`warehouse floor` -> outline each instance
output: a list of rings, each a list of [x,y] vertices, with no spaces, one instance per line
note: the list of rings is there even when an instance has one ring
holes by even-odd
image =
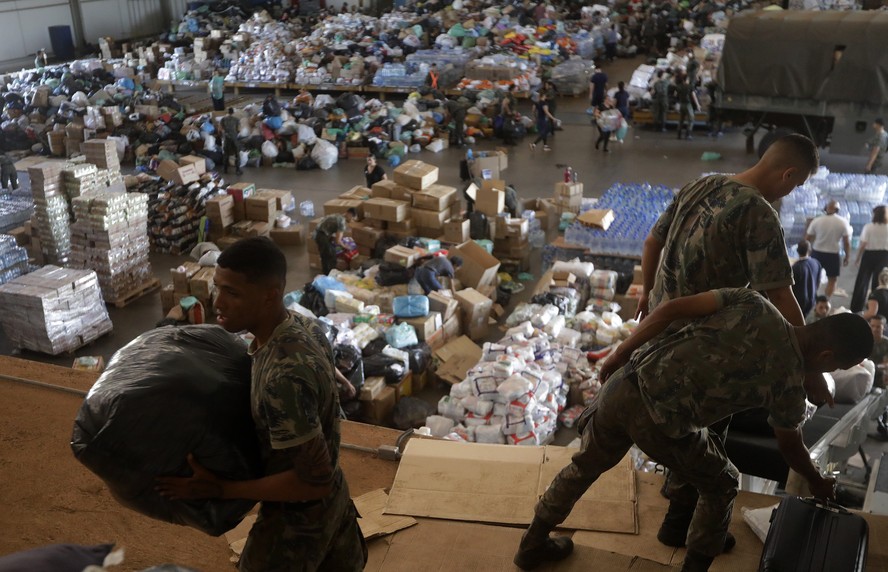
[[[719,138],[709,138],[702,132],[692,141],[676,140],[674,131],[663,133],[631,128],[623,146],[612,142],[609,155],[594,149],[597,132],[585,112],[588,102],[585,96],[576,98],[560,98],[556,115],[563,120],[564,127],[551,142],[552,152],[528,149],[529,138],[511,150],[505,179],[516,188],[521,198],[551,197],[555,183],[562,177],[563,165],[573,166],[585,186],[585,196],[599,197],[610,185],[619,182],[643,182],[666,185],[677,188],[709,171],[738,172],[754,163],[756,157],[745,154],[745,139],[738,128]],[[300,171],[272,168],[246,169],[243,176],[230,176],[229,181],[251,181],[261,187],[293,190],[297,201],[312,200],[317,213],[321,213],[323,203],[356,185],[363,185],[363,160],[343,160],[328,171]],[[137,300],[124,309],[109,309],[115,331],[78,351],[75,355],[103,355],[107,359],[118,349],[162,319],[159,296],[154,293]],[[440,166],[440,183],[461,188],[458,165],[464,151],[452,148],[437,154],[424,152],[410,156]],[[287,285],[292,289],[300,288],[313,277],[308,266],[305,246],[293,246],[286,249],[291,268]],[[824,155],[822,162],[834,171],[861,172],[863,158]],[[155,275],[165,284],[169,281],[169,269],[180,264],[184,257],[153,255],[151,259]],[[619,79],[628,80],[640,60],[621,60],[606,69],[614,82]],[[74,357],[66,355],[52,357],[25,351],[20,357],[69,366]],[[14,354],[15,350],[4,335],[0,334],[0,354]],[[715,162],[701,161],[701,154],[707,151],[719,152],[723,158]],[[478,150],[491,149],[498,144],[492,141],[481,141],[473,147]],[[841,286],[850,291],[853,277]],[[524,112],[530,113],[530,103],[522,102]]]
[[[505,179],[516,188],[521,198],[551,197],[554,183],[561,179],[565,164],[572,166],[585,186],[585,196],[597,197],[616,182],[645,182],[677,188],[707,172],[738,172],[755,163],[755,157],[745,153],[745,139],[739,129],[727,132],[723,137],[711,138],[701,131],[693,141],[676,140],[674,130],[664,133],[631,128],[624,144],[611,143],[611,154],[595,151],[594,144],[598,134],[585,112],[588,102],[585,96],[577,98],[560,98],[555,115],[563,120],[564,127],[551,142],[552,152],[528,149],[529,138],[509,151],[509,167],[504,173]],[[229,181],[251,181],[261,187],[293,190],[297,201],[313,200],[316,214],[322,212],[324,202],[357,185],[363,185],[363,159],[343,160],[328,171],[301,171],[273,168],[246,169],[243,176],[225,177]],[[124,309],[110,308],[109,313],[114,326],[114,332],[75,352],[75,356],[102,355],[107,361],[115,351],[152,326],[162,317],[159,295],[155,292],[135,301]],[[465,151],[452,148],[437,154],[424,152],[410,156],[440,166],[440,183],[461,188],[458,165]],[[306,247],[302,245],[285,248],[289,263],[288,288],[297,290],[313,278],[314,272],[309,269]],[[0,353],[70,367],[73,355],[48,356],[27,351],[19,353],[0,331]],[[862,172],[863,157],[833,156],[824,151],[821,162],[833,171]],[[179,265],[186,257],[154,254],[151,258],[154,273],[164,285],[170,281],[169,269]],[[605,70],[615,82],[622,79],[627,81],[640,60],[620,60]],[[853,286],[854,270],[848,268],[838,285],[850,292]],[[719,152],[723,158],[714,162],[703,161],[700,156],[707,151]],[[555,443],[564,444],[573,439],[573,431],[562,431]],[[529,284],[524,294],[513,296],[512,306],[528,297],[534,285]],[[475,150],[492,149],[498,142],[483,141],[473,146]],[[887,448],[871,441],[868,452],[877,454]],[[539,255],[532,258],[532,273],[539,277]],[[431,389],[426,397],[434,404],[441,392]],[[521,110],[530,114],[530,102],[523,101]],[[850,301],[836,297],[834,307]]]

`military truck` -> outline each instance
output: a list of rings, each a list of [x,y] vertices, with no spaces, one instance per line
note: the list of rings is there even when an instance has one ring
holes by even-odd
[[[820,146],[839,154],[860,154],[871,133],[871,122],[878,117],[888,118],[888,13],[871,11],[841,12],[794,11],[757,11],[740,14],[732,18],[728,27],[722,56],[717,75],[722,94],[719,107],[726,122],[745,126],[748,152],[755,152],[755,138],[759,134],[758,151],[760,155],[774,140],[788,133],[801,133],[808,136]]]

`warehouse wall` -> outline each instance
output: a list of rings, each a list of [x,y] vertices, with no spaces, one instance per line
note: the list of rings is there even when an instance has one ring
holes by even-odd
[[[81,9],[84,31],[85,41],[92,44],[96,44],[99,37],[109,36],[118,39],[141,37],[157,34],[168,24],[164,22],[162,0],[80,0]]]
[[[48,26],[67,25],[74,29],[70,0],[0,0],[0,70],[19,69],[33,66],[34,55],[38,49],[45,48],[51,54]],[[169,26],[169,18],[179,19],[185,11],[186,0],[79,0],[85,42],[96,46],[99,37],[109,36],[118,39],[151,36],[159,33]]]
[[[68,0],[0,0],[0,63],[18,60],[25,58],[31,62],[26,67],[33,67],[34,55],[39,48],[50,49],[48,26],[63,25],[74,26]]]

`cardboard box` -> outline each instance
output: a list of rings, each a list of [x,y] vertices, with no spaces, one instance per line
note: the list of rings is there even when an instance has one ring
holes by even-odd
[[[371,198],[391,198],[392,187],[397,185],[394,181],[388,180],[384,180],[374,184],[371,188]]]
[[[180,292],[186,294],[190,293],[189,282],[194,275],[202,269],[197,262],[185,261],[179,267],[171,269],[171,276],[175,292]]]
[[[268,196],[272,196],[276,198],[276,209],[279,211],[286,212],[292,210],[296,207],[294,196],[290,190],[268,189],[263,188],[256,190]]]
[[[423,190],[413,193],[413,207],[417,209],[422,209],[430,211],[442,211],[451,206],[454,202],[458,200],[457,188],[441,185],[433,184]]]
[[[215,268],[209,267],[203,267],[190,278],[189,283],[189,290],[191,294],[199,299],[204,300],[209,299],[212,294],[214,286],[214,280]]]
[[[243,202],[248,198],[254,195],[256,191],[256,187],[254,183],[240,182],[242,183],[236,183],[229,186],[226,191],[230,195],[231,195],[236,203]]]
[[[168,314],[171,309],[176,305],[176,295],[173,284],[166,284],[160,291],[160,297],[163,315]]]
[[[357,199],[346,199],[339,198],[335,199],[329,200],[324,203],[324,215],[328,216],[332,214],[345,214],[350,208],[354,208],[358,213],[359,217],[366,212],[363,208],[365,201]]]
[[[448,341],[463,335],[462,326],[459,314],[455,313],[454,315],[444,321],[443,328],[444,337]]]
[[[245,200],[245,211],[246,219],[249,220],[264,222],[273,222],[277,212],[276,208],[277,202],[276,197],[257,192],[255,195]]]
[[[174,161],[170,160],[162,160],[156,169],[156,173],[162,178],[180,185],[186,185],[199,181],[199,175],[193,165],[187,165],[181,166]]]
[[[507,220],[498,216],[495,222],[495,230],[494,235],[495,239],[520,239],[524,240],[528,237],[529,231],[529,220],[519,218]]]
[[[578,196],[582,197],[583,193],[583,183],[571,183],[559,182],[555,184],[555,197],[567,197]]]
[[[639,298],[622,295],[616,295],[613,301],[620,305],[621,309],[618,315],[625,321],[637,318]]]
[[[384,221],[399,222],[405,220],[408,216],[408,203],[404,201],[400,201],[392,199],[378,198],[372,198],[363,202],[365,216],[368,218],[377,219]]]
[[[644,282],[643,273],[643,269],[641,265],[635,265],[633,275],[633,284],[643,284]]]
[[[411,217],[416,227],[435,230],[438,235],[442,232],[445,222],[449,219],[450,215],[449,209],[441,211],[432,211],[415,208],[411,210]]]
[[[447,296],[439,291],[437,292],[432,292],[427,296],[429,300],[429,312],[436,312],[442,315],[442,319],[446,321],[453,317],[458,307],[458,302],[451,296]]]
[[[455,248],[455,253],[463,258],[463,266],[457,270],[457,277],[461,283],[467,287],[477,288],[483,286],[495,284],[496,276],[500,266],[500,262],[474,241],[468,241]]]
[[[413,249],[408,248],[401,246],[394,246],[385,251],[384,261],[389,262],[396,263],[407,268],[412,267],[417,256],[417,252]]]
[[[505,209],[504,198],[505,200],[505,181],[499,180],[484,180],[481,189],[477,189],[476,196],[475,209],[483,213],[489,217],[495,217]]]
[[[362,186],[355,186],[348,191],[339,196],[339,198],[354,199],[363,200],[371,198],[373,192],[369,188]]]
[[[217,225],[224,229],[231,225],[235,222],[234,217],[234,200],[232,196],[228,195],[220,195],[207,200],[206,207],[207,216],[215,226]]]
[[[434,356],[437,362],[437,366],[435,372],[437,377],[442,381],[452,384],[460,383],[466,376],[467,371],[473,367],[480,361],[483,350],[466,336],[461,336],[447,342],[444,346],[434,351]]]
[[[405,319],[399,318],[397,321],[409,324],[414,327],[417,337],[419,341],[424,341],[434,335],[434,333],[442,328],[443,324],[442,314],[438,312],[434,312],[430,310],[429,314],[423,317]]]
[[[350,233],[358,247],[359,246],[364,246],[368,248],[374,248],[377,243],[385,234],[385,232],[381,230],[373,228],[361,223],[353,222],[349,224]]]
[[[470,165],[470,171],[473,177],[481,179],[499,179],[501,176],[501,171],[505,170],[508,165],[508,157],[506,153],[501,151],[495,151],[491,152],[486,152],[486,155],[476,156]]]
[[[378,376],[370,377],[366,379],[358,397],[359,401],[371,401],[379,396],[386,387],[385,378]]]
[[[395,388],[389,386],[385,386],[378,395],[370,400],[361,402],[361,415],[365,422],[373,424],[386,426],[391,424],[392,416],[396,404],[397,392]]]
[[[416,228],[414,222],[412,218],[408,218],[404,220],[397,222],[387,222],[387,229],[391,231],[398,232],[405,232],[410,233]]]
[[[411,160],[405,162],[394,170],[394,180],[397,184],[402,185],[415,190],[422,190],[433,184],[438,180],[439,170],[437,166],[432,165],[416,160]]]
[[[473,288],[467,288],[454,293],[454,297],[457,301],[462,314],[464,326],[468,334],[469,338],[475,341],[483,341],[488,332],[488,322],[493,303],[491,299]]]
[[[399,402],[402,397],[407,397],[413,395],[413,373],[409,370],[406,375],[401,380],[396,383],[387,385],[392,388],[396,391],[395,402]]]
[[[540,221],[541,228],[545,231],[547,231],[557,227],[559,216],[555,205],[552,201],[545,199],[528,199],[523,202],[523,209],[534,211],[535,218]]]
[[[304,238],[301,225],[297,224],[294,224],[285,228],[272,228],[270,231],[270,237],[275,244],[282,246],[293,246],[303,244]]]
[[[577,219],[581,224],[598,228],[606,231],[614,221],[615,215],[613,210],[609,209],[592,209],[581,214]]]
[[[206,159],[203,157],[192,155],[185,155],[187,156],[182,156],[179,160],[180,165],[193,165],[195,172],[199,175],[206,173]]]
[[[444,223],[444,241],[459,244],[470,240],[470,221],[466,220],[454,221],[452,220]]]
[[[494,242],[494,253],[503,258],[520,258],[531,249],[529,243],[526,239],[516,238],[496,239]]]

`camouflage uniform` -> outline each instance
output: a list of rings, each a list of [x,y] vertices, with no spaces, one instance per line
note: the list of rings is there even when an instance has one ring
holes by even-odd
[[[348,487],[338,463],[340,435],[338,394],[335,388],[332,351],[317,323],[297,315],[292,315],[276,329],[267,344],[253,353],[251,406],[260,442],[267,476],[293,468],[292,449],[320,435],[324,437],[335,470],[333,491],[323,500],[298,503],[262,502],[257,520],[250,533],[240,561],[241,572],[283,572],[323,570],[358,571],[363,569],[366,559],[366,549],[357,521],[357,512],[350,498]]]
[[[582,437],[581,448],[544,493],[535,510],[536,517],[553,528],[565,520],[574,505],[598,476],[618,463],[635,442],[649,457],[664,465],[699,490],[700,496],[687,537],[688,549],[714,557],[722,552],[740,475],[725,454],[723,444],[706,427],[724,416],[754,407],[768,407],[770,425],[782,428],[796,428],[803,422],[805,409],[804,376],[802,355],[791,326],[783,319],[778,310],[757,293],[743,289],[715,290],[721,308],[714,314],[694,321],[634,353],[627,365],[613,374],[597,398],[577,422]]]
[[[693,88],[686,83],[676,86],[676,96],[679,108],[679,114],[678,135],[680,139],[683,130],[686,130],[689,137],[693,131],[694,121],[694,111],[692,99]]]
[[[658,79],[653,86],[653,104],[652,109],[654,116],[655,125],[659,126],[661,129],[665,129],[666,124],[666,120],[669,104],[669,82],[665,79]]]
[[[321,221],[315,231],[314,239],[317,245],[322,264],[323,273],[327,274],[336,267],[336,248],[334,242],[335,235],[345,231],[347,227],[346,220],[342,215],[336,214],[325,216]]]
[[[650,232],[655,238],[665,245],[653,289],[649,295],[649,310],[653,311],[663,301],[708,291],[713,288],[747,287],[759,292],[793,285],[792,269],[785,248],[783,231],[777,213],[757,190],[720,175],[703,178],[684,186]],[[679,478],[670,475],[665,489],[673,507],[689,513],[697,503],[697,491]],[[723,440],[730,421],[728,417],[709,430]]]

